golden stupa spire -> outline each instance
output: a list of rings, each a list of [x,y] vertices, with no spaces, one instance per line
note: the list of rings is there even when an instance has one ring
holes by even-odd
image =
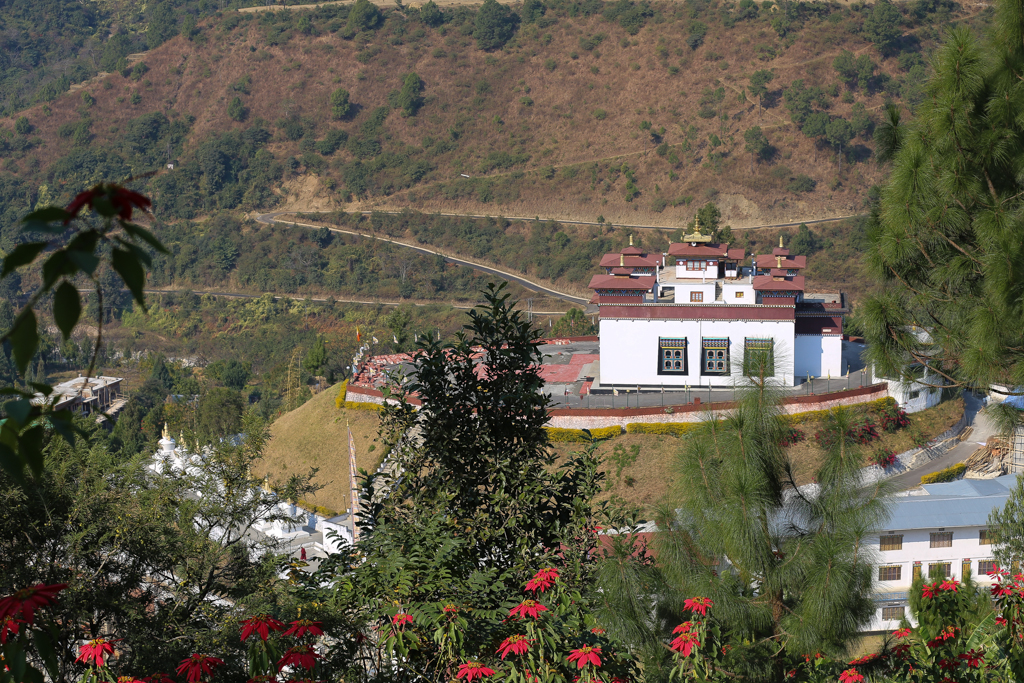
[[[779,241],[779,247],[782,248],[783,248],[783,235],[780,234]]]

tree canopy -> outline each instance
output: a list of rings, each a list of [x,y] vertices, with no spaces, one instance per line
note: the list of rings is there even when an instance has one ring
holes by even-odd
[[[926,365],[948,384],[959,386],[1024,385],[1024,257],[1024,123],[1018,115],[1024,108],[1024,8],[1010,0],[997,2],[995,24],[984,41],[965,26],[954,27],[935,58],[935,74],[928,86],[929,95],[909,122],[892,110],[876,132],[882,158],[892,158],[892,171],[873,216],[868,262],[883,288],[865,303],[863,317],[870,359],[881,376],[902,377],[915,365]]]

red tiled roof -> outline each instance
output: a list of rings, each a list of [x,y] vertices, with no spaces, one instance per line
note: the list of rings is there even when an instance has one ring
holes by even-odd
[[[762,276],[755,276],[753,279],[753,287],[755,290],[778,291],[804,291],[805,276],[794,276],[788,280],[775,280],[772,276],[764,275]]]
[[[605,305],[600,308],[599,314],[602,319],[611,318],[661,320],[762,320],[785,321],[795,320],[794,309],[790,307],[746,306],[660,305],[611,306]]]
[[[634,272],[632,268],[622,267],[615,267],[611,269],[610,274],[615,275],[630,275]]]
[[[838,336],[842,334],[843,324],[843,318],[840,316],[815,316],[813,317],[801,317],[796,320],[795,329],[795,334],[821,335]]]
[[[772,268],[770,271],[770,275],[773,277],[787,277],[787,270],[785,269]]]
[[[589,285],[590,289],[622,289],[651,290],[658,279],[654,276],[643,276],[635,278],[611,275],[594,275]]]
[[[727,253],[727,257],[729,260],[742,261],[745,257],[745,250],[742,248],[736,248],[734,249],[729,249]]]
[[[642,255],[644,252],[638,247],[631,245],[622,250],[622,255]]]
[[[637,291],[636,295],[616,295],[596,294],[593,303],[605,304],[614,303],[625,303],[632,304],[643,303],[643,292]]]
[[[603,256],[599,265],[606,268],[622,266],[629,267],[652,267],[662,265],[664,259],[659,255],[650,255],[646,254],[641,256],[627,255],[620,259],[620,255],[615,253],[610,253]]]
[[[775,247],[772,252],[772,256],[790,256],[790,250],[781,247]]]
[[[792,269],[801,269],[806,267],[806,256],[794,256],[787,258],[782,258],[781,263],[781,268]],[[778,261],[775,256],[769,255],[757,255],[755,262],[757,267],[766,269],[771,268],[779,268]]]
[[[728,245],[710,243],[693,246],[689,243],[674,243],[669,246],[668,254],[674,256],[726,257],[729,254]]]

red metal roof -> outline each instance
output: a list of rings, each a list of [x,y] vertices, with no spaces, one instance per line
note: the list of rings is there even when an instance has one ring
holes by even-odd
[[[607,268],[620,266],[620,264],[626,267],[651,267],[663,265],[663,258],[659,255],[652,255],[646,254],[641,256],[625,255],[620,260],[620,255],[615,253],[610,253],[603,256],[599,266]]]
[[[638,291],[635,295],[620,295],[596,294],[593,302],[601,304],[617,303],[624,304],[634,304],[643,303],[643,292]]]
[[[631,245],[622,250],[622,255],[641,255],[645,253],[638,247]]]
[[[772,256],[790,256],[790,250],[781,247],[777,247],[773,249]]]
[[[719,306],[650,304],[652,305],[602,305],[599,314],[602,319],[612,318],[658,320],[753,320],[790,321],[795,319],[793,307],[749,306]]]
[[[630,275],[634,272],[632,268],[624,267],[615,267],[611,269],[610,274],[615,275]]]
[[[654,276],[643,276],[635,278],[612,275],[594,275],[590,281],[589,288],[594,289],[620,289],[651,290],[658,279]]]
[[[753,287],[755,290],[772,291],[804,291],[805,276],[794,276],[790,279],[786,280],[776,280],[771,276],[763,275],[753,277]]]
[[[745,257],[745,250],[742,248],[735,248],[733,249],[729,249],[727,253],[727,257],[729,260],[742,261]]]
[[[840,316],[819,316],[809,317],[796,318],[795,332],[797,334],[837,336],[842,335],[843,323],[843,318]]]
[[[689,243],[674,243],[669,246],[668,254],[673,256],[710,257],[728,257],[728,245],[710,243],[693,246]]]
[[[781,260],[781,268],[790,269],[801,269],[806,267],[806,256],[802,256],[783,257]],[[758,255],[755,261],[757,268],[780,268],[778,259],[774,256],[770,255]]]

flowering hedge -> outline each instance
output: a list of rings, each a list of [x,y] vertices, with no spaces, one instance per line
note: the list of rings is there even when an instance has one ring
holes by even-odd
[[[678,423],[628,423],[625,428],[626,433],[668,435],[679,437],[699,429],[703,424],[703,422],[680,422]]]
[[[589,443],[592,441],[597,441],[606,440],[618,436],[622,433],[622,428],[617,425],[589,430],[545,427],[550,442]]]
[[[960,478],[967,470],[967,465],[963,463],[959,463],[931,474],[925,475],[921,477],[921,484],[926,484],[950,482]]]

